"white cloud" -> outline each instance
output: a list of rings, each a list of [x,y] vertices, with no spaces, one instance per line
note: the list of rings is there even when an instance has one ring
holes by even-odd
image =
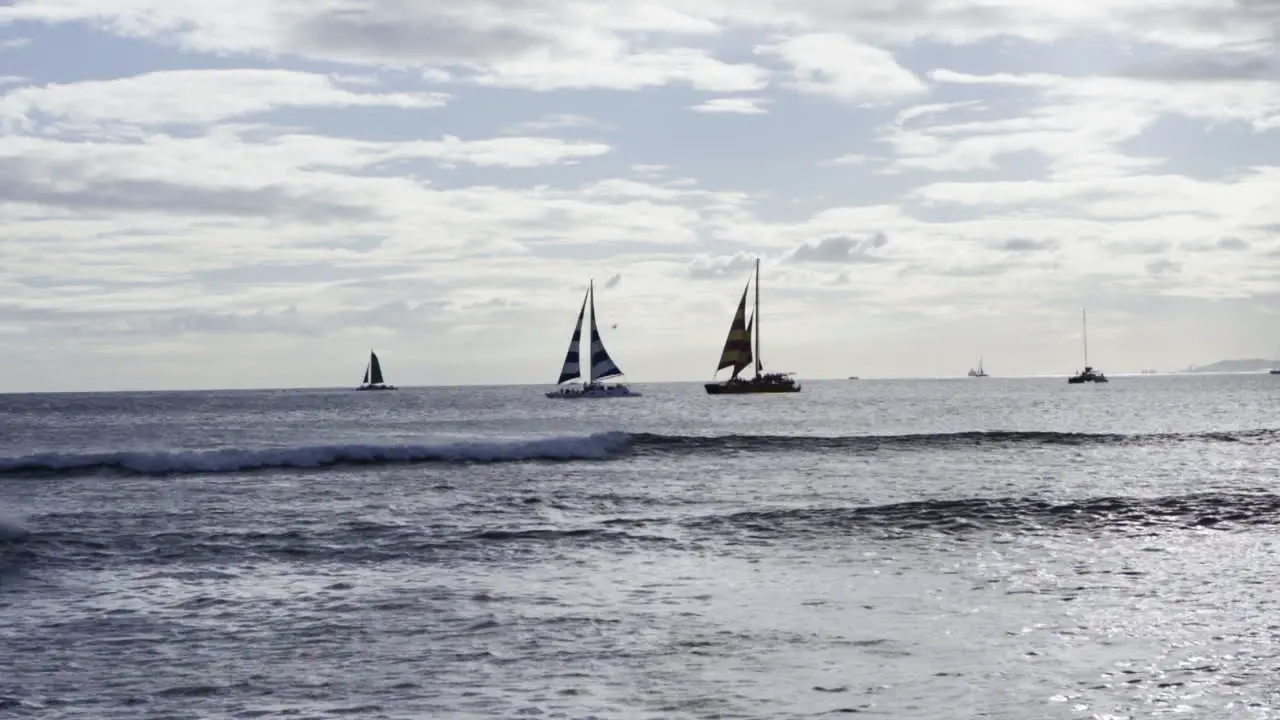
[[[744,92],[758,90],[766,85],[766,72],[752,65],[723,63],[704,51],[689,49],[672,49],[659,52],[644,52],[621,56],[566,58],[540,56],[494,62],[474,79],[478,84],[503,88],[524,88],[539,91],[571,89],[608,88],[622,90],[635,90],[674,83],[685,83],[697,89],[712,92]]]
[[[873,160],[870,156],[858,153],[848,153],[828,160],[822,161],[819,165],[830,166],[858,166],[867,164]]]
[[[768,112],[760,105],[768,103],[768,99],[744,97],[731,97],[727,98],[711,98],[690,108],[696,112],[710,114],[740,114],[749,115],[764,114]]]
[[[522,134],[534,132],[544,132],[552,130],[591,127],[598,124],[593,118],[583,115],[571,113],[552,113],[536,119],[517,123],[503,131],[510,134]]]
[[[431,108],[443,105],[449,96],[439,93],[360,93],[341,88],[333,78],[309,73],[275,69],[159,71],[110,80],[19,87],[0,95],[0,122],[9,125],[19,123],[31,128],[37,114],[82,123],[120,122],[137,125],[204,124],[291,107],[338,107],[369,106]]]
[[[775,57],[789,66],[790,79],[788,86],[801,93],[823,96],[842,102],[873,105],[892,102],[924,94],[928,87],[911,72],[899,65],[889,51],[862,43],[847,35],[836,33],[815,33],[786,38],[756,48],[756,54]]]

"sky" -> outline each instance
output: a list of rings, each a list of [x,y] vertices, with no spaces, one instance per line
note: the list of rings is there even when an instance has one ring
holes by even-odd
[[[388,381],[404,385],[554,383],[587,282],[594,280],[604,342],[631,382],[709,379],[755,257],[762,265],[761,353],[767,369],[814,377],[961,376],[981,358],[992,376],[1071,372],[1081,366],[1080,309],[1088,307],[1090,363],[1112,374],[1280,353],[1280,0],[650,0],[471,0],[3,0],[0,20],[0,391],[342,386],[358,384],[371,346],[378,350]]]

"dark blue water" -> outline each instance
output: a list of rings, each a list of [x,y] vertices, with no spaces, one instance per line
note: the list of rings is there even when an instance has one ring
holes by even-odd
[[[843,713],[899,718],[1120,718],[1172,713],[1198,718],[1265,718],[1280,704],[1277,531],[1280,527],[1280,378],[1256,376],[1116,378],[1105,386],[1068,386],[1064,380],[1007,380],[807,382],[799,396],[707,397],[698,385],[644,385],[642,398],[568,402],[543,399],[544,388],[448,388],[379,393],[316,391],[0,396],[0,718],[341,717],[380,718],[801,718]]]

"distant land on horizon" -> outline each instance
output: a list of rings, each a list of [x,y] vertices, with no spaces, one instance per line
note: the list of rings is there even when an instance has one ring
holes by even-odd
[[[1200,366],[1191,366],[1180,372],[1224,372],[1222,373],[1264,371],[1276,367],[1280,367],[1280,360],[1256,359],[1231,359],[1218,361],[1208,365]]]

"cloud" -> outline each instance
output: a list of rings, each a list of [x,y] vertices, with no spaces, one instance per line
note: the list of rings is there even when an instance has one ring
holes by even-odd
[[[373,216],[373,209],[344,202],[335,196],[311,195],[279,185],[268,185],[251,188],[202,188],[144,179],[93,177],[72,162],[59,165],[37,164],[25,159],[0,158],[0,203],[13,203],[83,211],[144,212],[290,219],[300,222],[327,222]]]
[[[610,277],[602,286],[606,289],[610,289],[618,286],[622,280],[622,276],[619,272]]]
[[[876,232],[864,238],[857,239],[844,235],[828,237],[815,242],[803,244],[793,250],[789,257],[790,261],[805,263],[856,263],[877,262],[883,259],[871,253],[888,245],[888,237],[882,232]]]
[[[1009,238],[997,244],[1001,249],[1013,251],[1033,251],[1055,249],[1060,245],[1056,240],[1047,238],[1036,239],[1028,238]]]
[[[819,165],[830,166],[858,166],[867,164],[873,160],[870,156],[857,153],[848,153],[828,160],[822,161]]]
[[[754,51],[759,55],[776,58],[788,66],[790,79],[786,85],[798,93],[816,95],[845,103],[874,105],[894,102],[924,94],[927,90],[926,85],[910,71],[899,65],[890,52],[858,41],[847,35],[836,33],[812,33],[785,38],[758,46]]]
[[[562,129],[593,127],[598,124],[593,118],[583,115],[571,113],[552,113],[535,120],[526,121],[513,125],[504,131],[509,134],[519,134],[543,132]]]
[[[694,112],[713,114],[733,114],[754,115],[768,113],[761,105],[768,103],[768,99],[741,97],[739,98],[712,98],[691,107]]]
[[[688,276],[697,279],[714,279],[742,275],[745,279],[745,274],[754,267],[757,258],[744,253],[737,253],[729,256],[711,257],[701,257],[696,259],[688,266],[687,271]]]
[[[90,81],[15,88],[0,96],[0,124],[18,124],[30,128],[38,115],[78,123],[120,122],[134,125],[205,124],[291,107],[372,107],[435,108],[444,104],[449,96],[442,93],[363,93],[341,88],[333,78],[317,74],[277,69],[220,69],[159,71],[105,81]]]
[[[1147,81],[1172,82],[1236,81],[1245,80],[1280,80],[1280,71],[1271,58],[1247,55],[1234,57],[1227,57],[1196,55],[1180,55],[1136,64],[1120,69],[1116,75]]]

